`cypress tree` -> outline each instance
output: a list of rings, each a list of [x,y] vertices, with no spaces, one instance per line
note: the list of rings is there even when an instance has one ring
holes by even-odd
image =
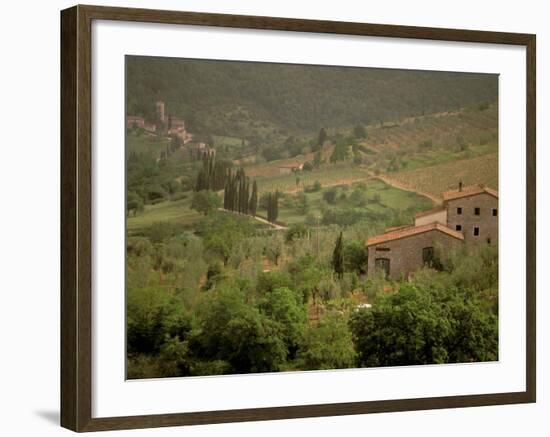
[[[257,197],[257,185],[256,180],[254,180],[252,188],[252,192],[249,203],[249,213],[253,216],[257,215],[256,214],[258,198]]]
[[[276,222],[278,215],[278,191],[274,192],[276,193],[269,193],[267,199],[267,217],[268,221],[272,223]]]
[[[274,205],[273,222],[277,222],[276,221],[278,217],[278,201],[279,195],[278,191],[276,191],[273,199]]]
[[[344,261],[343,238],[343,234],[341,231],[337,239],[332,258],[332,266],[338,278],[342,278],[344,271]]]
[[[270,222],[272,222],[272,194],[270,193],[268,193],[267,198],[267,220]]]

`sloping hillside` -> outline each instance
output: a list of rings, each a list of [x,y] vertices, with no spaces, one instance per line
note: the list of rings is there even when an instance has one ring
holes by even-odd
[[[385,176],[417,191],[428,193],[436,197],[440,198],[442,192],[452,189],[457,188],[458,182],[462,181],[464,185],[483,184],[498,190],[498,154],[494,153],[477,157],[439,164],[432,166],[420,168],[409,171],[403,171],[386,175]]]
[[[495,101],[498,96],[498,83],[495,75],[423,71],[260,63],[246,62],[139,57],[127,57],[127,113],[140,114],[150,118],[154,117],[154,102],[158,99],[165,101],[169,112],[184,117],[192,131],[220,135],[246,136],[261,135],[262,130],[279,131],[284,135],[295,132],[316,132],[322,127],[328,128],[395,120],[410,116],[452,110],[486,101]]]

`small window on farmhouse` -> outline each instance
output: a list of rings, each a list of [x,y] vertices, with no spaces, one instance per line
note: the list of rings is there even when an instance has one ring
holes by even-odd
[[[497,209],[493,209],[492,211],[492,215],[496,217],[498,214],[498,213]]]
[[[479,227],[474,227],[473,231],[473,235],[475,236],[479,236]]]
[[[480,215],[480,209],[479,207],[475,207],[474,210],[474,214],[476,215]]]
[[[456,228],[456,231],[462,231],[462,226],[459,224],[457,224],[455,228]]]
[[[386,277],[388,277],[390,273],[390,260],[387,258],[376,258],[375,261],[375,266],[376,270],[380,270],[384,271]]]
[[[422,252],[423,260],[424,265],[431,266],[433,266],[432,265],[434,261],[434,248],[432,247],[425,247]]]
[[[457,207],[457,215],[461,215],[462,213],[462,207]]]

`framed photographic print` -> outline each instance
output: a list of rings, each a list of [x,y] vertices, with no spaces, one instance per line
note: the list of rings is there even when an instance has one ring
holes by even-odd
[[[70,430],[86,431],[248,421],[536,402],[535,307],[535,35],[525,34],[87,6],[76,6],[61,12],[61,255],[61,423]]]

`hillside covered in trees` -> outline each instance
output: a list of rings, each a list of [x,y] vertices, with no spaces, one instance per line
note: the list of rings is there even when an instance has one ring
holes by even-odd
[[[332,128],[391,121],[410,116],[453,110],[487,101],[496,101],[498,92],[498,84],[494,75],[470,74],[446,72],[381,69],[222,61],[186,60],[167,58],[133,57],[127,57],[127,113],[143,115],[151,120],[154,116],[154,100],[159,99],[166,101],[168,112],[186,118],[190,132],[237,136],[249,139],[272,131],[284,135],[316,132],[321,127]]]

